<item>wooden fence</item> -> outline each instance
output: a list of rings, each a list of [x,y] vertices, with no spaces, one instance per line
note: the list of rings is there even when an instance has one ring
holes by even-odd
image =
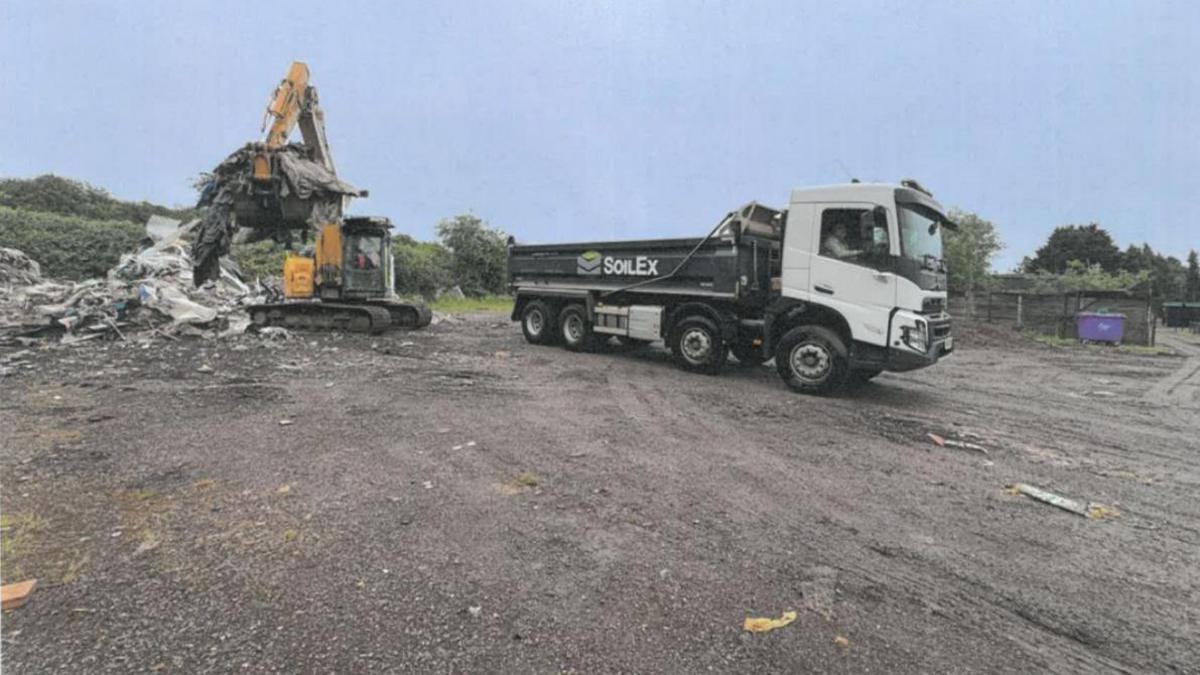
[[[1155,338],[1155,318],[1150,300],[1147,296],[1125,291],[1096,291],[1045,293],[1035,293],[1027,291],[976,291],[972,293],[950,295],[947,309],[955,321],[998,323],[1065,338],[1076,338],[1076,317],[1078,313],[1103,311],[1125,315],[1123,343],[1153,345]]]

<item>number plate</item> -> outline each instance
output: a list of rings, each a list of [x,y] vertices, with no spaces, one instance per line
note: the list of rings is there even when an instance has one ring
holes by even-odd
[[[943,351],[948,352],[953,351],[953,337],[947,337],[944,342]]]

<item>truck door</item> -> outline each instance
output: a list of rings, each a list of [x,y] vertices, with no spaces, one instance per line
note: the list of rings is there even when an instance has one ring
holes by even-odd
[[[891,251],[888,222],[892,216],[870,203],[817,204],[813,219],[820,226],[812,228],[816,239],[812,244],[817,254],[812,257],[811,276],[811,301],[827,305],[837,310],[847,319],[854,339],[874,345],[886,346],[889,316],[896,303],[897,284],[895,274],[890,271]]]

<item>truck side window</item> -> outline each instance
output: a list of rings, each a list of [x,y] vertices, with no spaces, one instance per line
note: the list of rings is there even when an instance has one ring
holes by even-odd
[[[855,209],[835,208],[822,211],[819,254],[823,256],[851,262],[860,262],[865,253],[874,248],[875,244],[872,239],[874,218],[872,212],[866,209]]]

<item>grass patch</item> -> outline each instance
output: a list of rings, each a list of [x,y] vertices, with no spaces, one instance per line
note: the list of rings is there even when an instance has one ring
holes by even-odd
[[[1077,338],[1061,337],[1054,335],[1039,333],[1027,329],[1020,331],[1022,335],[1031,340],[1045,345],[1057,348],[1070,348],[1099,350],[1104,349],[1112,349],[1121,353],[1144,355],[1175,355],[1174,350],[1163,346],[1148,346],[1128,344],[1122,344],[1115,347],[1102,344],[1083,344]]]
[[[68,561],[63,571],[61,579],[61,584],[69,584],[78,580],[84,567],[86,566],[90,559],[89,555],[85,553],[79,557]]]
[[[444,297],[427,303],[432,310],[443,313],[484,312],[511,313],[514,302],[513,297],[506,295],[488,295],[490,296],[472,297],[457,299]]]
[[[1123,353],[1158,356],[1160,355],[1165,356],[1175,355],[1175,351],[1169,347],[1161,346],[1150,346],[1122,344],[1115,348],[1117,351]]]
[[[1164,333],[1170,330],[1170,335],[1179,340],[1191,344],[1200,345],[1200,333],[1193,333],[1187,330],[1173,329],[1160,329],[1160,333]]]
[[[32,513],[9,513],[0,515],[0,558],[3,562],[4,579],[6,583],[19,581],[25,578],[21,564],[32,548],[35,535],[45,527],[46,520]]]
[[[525,487],[537,487],[540,483],[540,478],[535,474],[531,472],[523,472],[514,479],[516,483]]]
[[[1040,333],[1031,330],[1025,329],[1020,332],[1026,338],[1042,344],[1054,347],[1074,347],[1083,346],[1077,339],[1071,338],[1059,337],[1055,335]]]

